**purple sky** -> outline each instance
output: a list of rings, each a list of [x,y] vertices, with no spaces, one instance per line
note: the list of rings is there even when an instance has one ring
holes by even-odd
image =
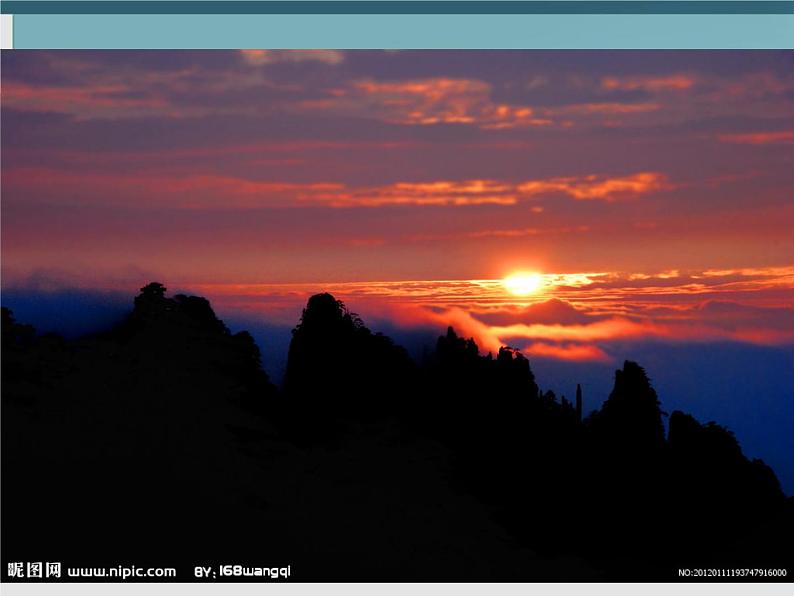
[[[2,53],[2,264],[4,301],[30,322],[75,330],[106,320],[98,303],[113,306],[151,279],[208,296],[224,318],[258,331],[271,373],[282,368],[287,334],[308,294],[329,289],[375,325],[416,346],[450,322],[491,351],[506,342],[528,353],[543,385],[564,393],[584,379],[594,408],[608,393],[612,369],[627,357],[647,366],[668,411],[677,406],[733,427],[747,452],[772,462],[791,493],[794,487],[794,372],[794,51],[93,51],[12,51]],[[539,289],[528,296],[514,296],[500,281],[517,270],[541,275]],[[92,305],[87,318],[74,305]]]

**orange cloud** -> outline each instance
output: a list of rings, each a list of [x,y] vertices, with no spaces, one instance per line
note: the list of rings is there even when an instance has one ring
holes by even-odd
[[[462,79],[437,77],[402,81],[381,81],[366,79],[354,81],[344,88],[330,90],[326,98],[298,102],[297,108],[341,111],[357,115],[368,113],[386,122],[409,125],[459,124],[476,126],[483,129],[508,129],[557,125],[570,128],[574,123],[569,120],[557,121],[558,116],[571,116],[630,115],[658,110],[662,106],[653,102],[626,103],[618,102],[596,102],[537,108],[527,105],[517,105],[497,102],[492,99],[492,85],[478,79]]]
[[[677,74],[664,77],[651,77],[647,76],[633,77],[606,77],[601,80],[601,88],[608,90],[640,90],[654,92],[658,91],[677,90],[683,90],[691,88],[695,83],[695,79],[689,75],[681,74]]]
[[[718,321],[702,316],[699,309],[676,309],[676,315],[656,321],[650,319],[634,320],[623,317],[615,317],[599,320],[593,316],[593,322],[568,324],[536,324],[488,325],[471,314],[477,307],[460,305],[441,311],[416,308],[404,308],[401,316],[394,319],[399,324],[410,326],[421,326],[429,324],[439,327],[451,325],[462,335],[474,338],[483,352],[496,352],[500,346],[508,345],[519,348],[526,354],[531,356],[583,361],[606,361],[610,359],[602,345],[615,341],[641,342],[651,339],[694,342],[735,341],[763,345],[784,345],[794,343],[794,328],[780,329],[762,320],[744,320],[735,328],[720,326]],[[789,313],[788,319],[794,318],[794,313]]]
[[[535,324],[516,324],[505,326],[493,326],[488,329],[498,338],[513,338],[542,339],[558,341],[593,341],[669,335],[666,329],[649,322],[636,322],[621,318],[614,318],[586,324],[563,325]]]
[[[520,199],[526,199],[546,194],[563,194],[577,200],[597,200],[612,201],[635,198],[652,192],[672,188],[666,177],[658,172],[641,172],[632,175],[617,177],[594,175],[533,180],[517,184],[500,181],[476,179],[460,181],[436,181],[424,183],[399,182],[391,185],[318,194],[310,193],[301,196],[300,200],[310,202],[320,202],[333,207],[375,207],[387,205],[437,205],[458,206],[484,204],[503,205],[516,205]],[[507,236],[521,236],[534,234],[532,229],[498,230],[485,231],[482,235]]]
[[[538,228],[521,228],[517,229],[490,229],[474,231],[465,235],[468,237],[474,238],[493,237],[507,237],[505,238],[516,237],[533,236],[543,233],[545,230]]]
[[[333,107],[354,111],[369,110],[388,122],[413,125],[458,124],[467,124],[486,129],[499,129],[549,125],[553,122],[547,118],[537,116],[533,108],[525,105],[514,105],[494,102],[491,98],[491,85],[483,81],[471,79],[457,79],[440,77],[396,82],[385,82],[368,79],[353,82],[348,90],[336,90],[334,97],[312,103],[310,107],[327,109]]]
[[[156,203],[173,207],[201,209],[253,209],[265,207],[294,207],[317,205],[338,208],[414,205],[455,206],[488,205],[513,206],[523,200],[546,194],[562,194],[577,200],[597,200],[612,201],[635,198],[644,194],[673,187],[662,173],[644,172],[621,177],[595,175],[534,180],[517,183],[489,179],[443,180],[424,182],[398,182],[382,186],[354,187],[344,183],[327,181],[297,183],[274,180],[260,180],[211,174],[193,175],[172,175],[146,173],[122,176],[101,172],[81,172],[42,168],[17,168],[3,172],[3,183],[17,191],[35,192],[41,197],[69,190],[79,195],[85,203],[106,202],[112,197],[120,201],[134,199],[136,203],[150,205]],[[481,235],[502,236],[523,236],[535,233],[530,227],[525,229],[484,231]],[[587,231],[581,227],[556,231]]]
[[[726,142],[756,145],[779,144],[794,144],[794,130],[788,130],[786,131],[762,132],[750,133],[728,134],[718,135],[719,140]]]
[[[550,227],[503,229],[484,229],[467,232],[443,234],[424,234],[407,236],[407,240],[415,242],[419,242],[445,240],[455,240],[469,238],[479,239],[482,238],[516,238],[543,235],[556,235],[578,233],[583,233],[589,230],[589,226],[565,226],[563,227]]]
[[[434,323],[442,327],[447,326],[453,326],[459,335],[467,337],[473,337],[482,351],[496,353],[500,347],[507,345],[492,330],[489,326],[476,319],[468,312],[460,308],[452,308],[444,312],[439,313],[425,310],[413,310],[413,318],[408,320],[413,324]]]
[[[631,103],[607,102],[590,102],[592,103],[574,104],[556,107],[547,109],[544,113],[550,116],[567,115],[590,115],[597,114],[618,115],[642,113],[659,110],[660,104],[651,102]]]
[[[265,207],[294,205],[304,197],[309,196],[322,197],[329,193],[342,194],[345,188],[343,184],[328,182],[304,183],[245,179],[231,176],[209,175],[181,175],[177,176],[155,175],[119,175],[101,172],[82,173],[44,168],[19,168],[3,171],[3,184],[6,188],[33,193],[43,198],[68,191],[78,195],[84,204],[107,204],[115,200],[127,205],[153,206],[154,205],[190,209],[252,209]]]
[[[666,331],[649,323],[637,323],[624,319],[615,318],[587,324],[559,325],[531,325],[517,324],[506,326],[494,326],[486,324],[473,316],[471,311],[457,305],[441,311],[423,309],[409,303],[393,309],[390,315],[397,323],[406,326],[423,326],[429,324],[440,327],[453,326],[460,336],[473,337],[482,351],[496,353],[501,346],[510,345],[516,347],[516,343],[527,342],[521,350],[528,354],[572,360],[608,360],[607,354],[594,342],[618,339],[635,339],[651,337],[667,336]]]
[[[255,66],[259,66],[267,64],[280,63],[317,62],[332,65],[337,65],[344,61],[344,52],[337,50],[283,50],[261,49],[242,49],[240,53],[244,61],[249,64]]]
[[[2,100],[4,106],[23,109],[27,111],[45,111],[73,113],[77,114],[87,111],[93,111],[99,114],[139,114],[161,110],[168,105],[163,99],[154,96],[136,97],[127,85],[117,83],[92,86],[64,87],[38,85],[34,86],[19,82],[9,81],[2,84]]]
[[[517,197],[513,194],[511,185],[489,180],[476,180],[452,181],[438,181],[423,183],[400,182],[390,185],[378,187],[352,189],[339,193],[305,194],[300,200],[312,202],[320,202],[333,207],[374,207],[388,205],[447,205],[456,206],[485,204],[512,205],[517,203]]]
[[[229,91],[245,91],[257,88],[275,92],[300,90],[303,86],[293,83],[278,83],[268,80],[260,69],[230,69],[206,71],[195,65],[172,70],[141,69],[122,64],[116,69],[97,69],[91,60],[62,56],[56,52],[43,56],[53,71],[61,74],[71,82],[67,85],[28,84],[20,81],[3,81],[3,104],[25,111],[40,111],[70,114],[81,120],[131,118],[150,116],[169,118],[202,117],[211,114],[250,114],[280,109],[277,100],[245,104],[229,101]],[[277,61],[300,62],[312,60],[330,63],[339,59],[333,51],[301,51],[282,53],[265,50],[253,50],[246,54],[249,60]],[[185,95],[209,97],[222,95],[223,102],[191,102],[183,100]]]
[[[3,104],[24,111],[70,114],[80,120],[131,118],[146,116],[158,116],[172,119],[204,116],[211,113],[252,112],[251,107],[195,105],[175,98],[174,94],[194,93],[222,94],[232,90],[242,90],[260,87],[283,89],[287,86],[270,83],[259,72],[243,73],[232,70],[219,73],[212,77],[202,77],[194,67],[164,73],[148,71],[105,71],[95,74],[83,81],[64,86],[32,85],[21,82],[3,82]],[[88,67],[77,65],[68,65],[70,61],[53,60],[53,68],[58,71],[62,67],[82,69]]]
[[[517,189],[522,194],[529,197],[538,195],[558,193],[565,194],[577,200],[602,200],[610,202],[616,200],[634,198],[644,194],[672,188],[665,175],[657,172],[642,172],[622,177],[610,177],[595,175],[580,177],[563,177],[531,181],[520,184]]]
[[[522,350],[524,354],[530,357],[537,357],[552,358],[571,361],[596,361],[607,362],[612,360],[601,348],[594,345],[584,344],[564,344],[560,345],[541,342],[533,342]]]
[[[754,72],[739,78],[732,77],[718,81],[715,92],[715,99],[730,97],[734,98],[749,99],[765,98],[771,95],[784,96],[791,91],[794,84],[794,80],[791,76],[783,77],[771,72]]]

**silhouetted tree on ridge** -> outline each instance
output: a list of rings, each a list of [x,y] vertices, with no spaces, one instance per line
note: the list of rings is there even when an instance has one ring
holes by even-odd
[[[782,494],[779,483],[771,469],[758,459],[749,460],[744,455],[733,433],[714,422],[701,424],[691,416],[680,411],[674,411],[670,416],[668,440],[671,469],[679,479],[677,490],[671,497],[677,507],[688,510],[689,515],[696,515],[702,525],[714,531],[723,523],[724,517],[737,509],[762,507],[781,500]]]
[[[6,307],[2,307],[2,348],[4,351],[26,346],[31,344],[34,338],[35,330],[31,325],[21,324],[16,321],[10,309]]]
[[[644,369],[634,362],[626,361],[622,370],[616,370],[614,388],[600,409],[592,413],[586,422],[597,438],[607,449],[628,454],[644,456],[659,452],[664,443],[665,437],[659,400]]]
[[[371,422],[399,416],[406,406],[405,401],[415,374],[415,366],[405,350],[380,333],[372,333],[355,313],[351,313],[343,303],[327,293],[311,296],[293,333],[289,349],[284,385],[286,402],[294,423],[293,430],[301,433],[305,440],[335,434],[342,420],[351,423]]]
[[[260,351],[249,332],[243,331],[233,334],[215,314],[208,300],[202,297],[178,294],[170,298],[166,297],[166,288],[161,283],[153,282],[141,288],[134,302],[134,309],[124,321],[111,332],[108,338],[132,346],[147,356],[146,361],[155,367],[186,369],[196,366],[205,368],[208,364],[238,380],[234,400],[262,413],[276,395],[276,390],[262,367]]]

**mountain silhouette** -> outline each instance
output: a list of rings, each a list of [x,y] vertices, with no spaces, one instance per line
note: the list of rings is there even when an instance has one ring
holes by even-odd
[[[179,294],[169,298],[164,285],[154,282],[142,287],[127,318],[108,331],[72,341],[37,333],[2,309],[2,508],[4,560],[74,560],[78,564],[193,565],[225,561],[294,565],[306,580],[464,580],[677,579],[676,568],[708,565],[770,567],[791,561],[792,499],[784,497],[774,472],[761,461],[746,458],[732,433],[715,423],[701,423],[681,411],[667,416],[644,368],[629,360],[615,374],[614,388],[600,407],[583,419],[581,386],[572,380],[573,402],[540,388],[526,356],[508,346],[483,356],[475,341],[448,328],[427,359],[419,364],[389,338],[371,331],[346,305],[327,293],[311,296],[292,334],[283,390],[273,386],[263,369],[259,350],[249,332],[231,333],[204,298]]]
[[[319,422],[310,430],[315,434],[334,430],[328,425],[345,421],[371,421],[397,415],[413,378],[415,366],[404,349],[395,345],[388,337],[370,331],[356,314],[349,312],[345,304],[324,292],[310,298],[299,322],[293,331],[288,356],[284,385],[285,397],[295,413],[305,422]]]

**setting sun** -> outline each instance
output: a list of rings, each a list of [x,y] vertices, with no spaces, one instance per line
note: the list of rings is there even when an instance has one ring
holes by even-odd
[[[516,273],[505,278],[503,281],[505,287],[511,294],[519,296],[525,296],[534,293],[539,290],[543,283],[543,279],[541,275],[537,273]]]

